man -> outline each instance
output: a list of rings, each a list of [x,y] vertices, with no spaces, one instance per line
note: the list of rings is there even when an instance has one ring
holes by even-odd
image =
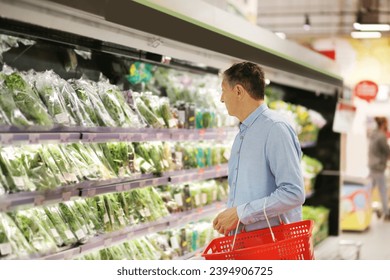
[[[378,186],[381,199],[382,206],[382,210],[385,216],[384,220],[390,220],[390,213],[388,207],[388,198],[386,181],[385,172],[390,155],[390,148],[387,142],[387,136],[386,136],[388,129],[387,119],[384,117],[376,117],[375,120],[377,124],[377,129],[373,131],[371,135],[369,140],[369,144],[368,163],[373,187]],[[381,215],[379,213],[379,218]]]
[[[268,227],[264,213],[263,206],[271,226],[280,224],[279,215],[285,224],[302,220],[302,205],[305,199],[303,179],[300,164],[302,154],[298,139],[292,127],[280,116],[274,111],[270,110],[264,102],[264,93],[265,83],[263,70],[256,64],[249,62],[242,62],[233,65],[223,73],[221,102],[225,104],[229,115],[237,117],[240,121],[239,132],[234,140],[229,161],[228,181],[230,188],[227,209],[220,213],[213,222],[214,229],[227,236],[241,222],[247,231]]]

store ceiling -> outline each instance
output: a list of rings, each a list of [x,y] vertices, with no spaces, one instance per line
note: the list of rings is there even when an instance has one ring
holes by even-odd
[[[262,0],[258,0],[258,11],[257,24],[262,27],[275,32],[283,32],[288,39],[297,39],[305,37],[327,37],[350,36],[351,31],[353,31],[353,24],[357,18],[358,10],[362,12],[362,20],[366,23],[390,23],[390,0],[293,0],[274,0],[270,1]],[[308,18],[310,23],[310,30],[305,30],[303,26],[305,22],[305,14]],[[390,31],[382,32],[382,37],[390,37]]]

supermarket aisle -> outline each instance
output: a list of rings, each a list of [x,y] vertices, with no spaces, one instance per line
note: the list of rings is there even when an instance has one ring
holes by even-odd
[[[315,250],[316,259],[324,260],[329,259],[354,259],[358,258],[362,260],[390,260],[390,222],[384,222],[383,219],[378,219],[376,215],[373,215],[370,227],[366,230],[362,232],[343,232],[337,237],[329,237],[318,245]],[[360,243],[360,253],[358,249]]]

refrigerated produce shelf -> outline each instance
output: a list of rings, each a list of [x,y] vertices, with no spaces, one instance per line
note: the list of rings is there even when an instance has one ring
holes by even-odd
[[[113,246],[122,242],[144,236],[148,234],[164,230],[168,228],[178,227],[186,224],[189,222],[199,220],[208,217],[217,213],[224,207],[225,203],[221,201],[199,208],[194,209],[187,211],[172,214],[168,216],[152,222],[129,226],[120,230],[99,235],[91,238],[87,242],[76,247],[69,248],[65,250],[50,254],[31,257],[37,259],[49,259],[53,260],[58,259],[73,259],[93,251],[108,247]]]
[[[0,145],[30,144],[63,143],[73,143],[77,142],[90,143],[99,143],[111,141],[124,142],[165,141],[192,141],[211,140],[222,141],[228,139],[227,137],[236,132],[236,128],[221,128],[199,129],[162,129],[144,128],[140,129],[130,128],[112,128],[104,127],[88,128],[82,127],[78,128],[72,127],[65,127],[48,130],[39,130],[32,128],[27,128],[24,130],[13,128],[0,127]]]
[[[159,176],[151,174],[144,174],[134,175],[134,177],[113,179],[98,181],[86,181],[73,185],[66,186],[51,190],[41,191],[12,193],[0,196],[0,212],[5,212],[13,210],[45,205],[67,201],[73,198],[80,197],[86,198],[107,193],[127,191],[132,189],[150,186],[164,185],[170,183],[179,183],[203,180],[227,176],[227,164],[220,165],[204,168],[199,168],[166,172]]]

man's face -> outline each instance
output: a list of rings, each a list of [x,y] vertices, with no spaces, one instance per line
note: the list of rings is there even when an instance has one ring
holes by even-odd
[[[233,87],[232,89],[224,77],[221,85],[222,89],[221,102],[225,104],[227,110],[229,115],[234,116],[235,116],[235,111],[237,107],[237,101],[236,97],[237,95],[234,90],[234,89]]]

